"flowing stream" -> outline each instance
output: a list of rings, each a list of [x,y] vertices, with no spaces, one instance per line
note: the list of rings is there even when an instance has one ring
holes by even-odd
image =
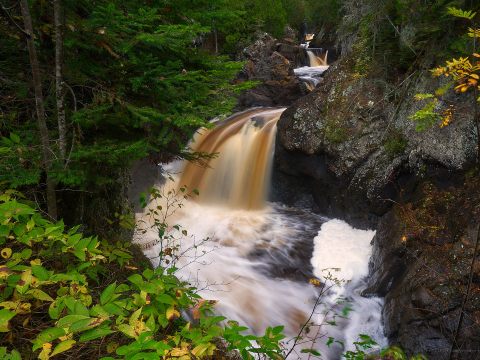
[[[155,265],[172,266],[167,258],[159,258],[160,251],[181,244],[176,252],[181,255],[175,264],[178,269],[177,275],[195,285],[203,298],[217,301],[215,306],[218,313],[246,325],[256,334],[261,334],[267,326],[285,325],[286,348],[293,347],[293,338],[312,314],[310,331],[290,355],[288,359],[309,358],[299,351],[304,348],[319,349],[325,359],[339,359],[343,351],[350,349],[359,334],[370,334],[381,346],[386,344],[381,323],[382,300],[378,298],[364,298],[359,295],[368,269],[373,231],[359,230],[338,219],[328,219],[303,209],[293,208],[268,201],[277,120],[285,109],[257,108],[236,114],[225,120],[217,122],[211,130],[201,129],[192,141],[191,146],[194,151],[218,154],[202,163],[176,162],[163,169],[171,173],[171,177],[158,182],[162,196],[150,209],[160,205],[167,216],[169,240],[159,242],[153,219],[148,210],[137,216],[136,242],[141,244]],[[320,304],[315,308],[315,302],[323,288]],[[329,336],[339,341],[327,346]],[[343,282],[332,281],[328,272]],[[187,236],[181,234],[182,230],[187,230]]]
[[[308,49],[308,43],[303,45],[309,60],[309,66],[305,66],[294,69],[294,72],[297,77],[306,84],[310,91],[312,91],[319,84],[322,79],[323,73],[329,68],[328,61],[328,50],[324,52],[322,49]]]

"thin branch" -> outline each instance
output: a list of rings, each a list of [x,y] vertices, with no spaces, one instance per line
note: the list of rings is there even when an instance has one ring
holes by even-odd
[[[5,13],[11,23],[23,34],[28,38],[29,38],[34,35],[33,34],[29,34],[25,29],[16,22],[9,12],[9,11],[19,5],[16,3],[10,7],[6,7],[2,4],[0,4],[0,6],[1,10]]]
[[[315,311],[320,302],[320,299],[323,297],[326,284],[326,282],[324,282],[317,298],[307,321],[303,324],[300,330],[295,338],[293,345],[290,349],[285,356],[285,359],[287,359],[289,355],[293,352],[301,336],[301,335],[306,327],[310,322],[312,318],[315,313]]]
[[[474,250],[471,263],[468,283],[466,293],[463,300],[459,317],[457,325],[455,331],[453,340],[448,359],[452,359],[452,355],[457,342],[458,337],[461,327],[463,320],[464,314],[464,310],[470,294],[471,287],[473,280],[474,267],[479,245],[480,233],[480,225],[478,225]]]
[[[400,37],[400,41],[401,39],[409,49],[417,56],[417,55],[416,51],[412,48],[410,44],[409,44],[404,40],[402,38],[401,34],[398,29],[394,24],[388,15],[386,15],[387,20],[388,20],[395,30]]]

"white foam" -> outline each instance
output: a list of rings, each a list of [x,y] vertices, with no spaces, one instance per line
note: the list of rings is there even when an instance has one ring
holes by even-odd
[[[325,279],[326,273],[325,269],[339,269],[335,271],[332,271],[332,275],[342,280],[348,281],[360,279],[368,275],[368,264],[371,254],[371,247],[370,243],[376,231],[355,229],[345,222],[338,219],[334,219],[323,224],[318,234],[314,239],[314,252],[311,261],[314,270],[314,274],[321,279]]]
[[[318,234],[314,239],[314,251],[311,261],[316,276],[325,281],[330,275],[347,283],[342,287],[336,287],[330,297],[330,301],[334,301],[335,296],[347,299],[353,310],[348,314],[349,319],[343,331],[343,337],[347,350],[355,350],[354,344],[360,334],[367,334],[378,344],[377,349],[389,345],[384,335],[381,314],[384,302],[382,298],[374,297],[365,298],[359,294],[364,287],[364,279],[368,274],[368,265],[372,250],[371,241],[376,231],[355,229],[344,221],[336,219],[323,223]]]

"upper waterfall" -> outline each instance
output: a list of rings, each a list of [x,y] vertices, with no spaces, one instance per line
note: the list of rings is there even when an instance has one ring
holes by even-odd
[[[308,47],[306,51],[309,59],[310,68],[311,67],[328,66],[327,60],[328,58],[328,50],[324,53],[320,55],[315,54],[314,50],[308,50]]]

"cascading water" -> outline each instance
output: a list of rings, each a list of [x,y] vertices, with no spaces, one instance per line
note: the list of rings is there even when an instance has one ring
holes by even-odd
[[[310,50],[306,50],[309,60],[310,67],[312,67],[327,66],[328,50],[322,55],[315,55],[314,50]]]
[[[322,49],[309,49],[308,47],[304,47],[309,60],[309,66],[306,66],[294,69],[295,75],[306,84],[310,91],[311,91],[318,85],[322,78],[323,74],[329,67],[327,62],[328,54],[328,50],[324,52]]]
[[[181,177],[180,186],[186,185],[190,189],[198,189],[201,194],[200,201],[226,205],[230,207],[250,209],[258,209],[264,207],[268,190],[273,152],[273,143],[276,131],[276,123],[284,109],[260,110],[254,109],[239,114],[216,126],[212,131],[201,131],[194,140],[194,150],[203,153],[218,153],[222,155],[211,160],[207,167],[194,163],[187,163]],[[211,171],[212,167],[216,171]]]
[[[180,173],[162,184],[164,193],[184,195],[185,189],[198,189],[200,194],[194,201],[186,199],[182,206],[171,212],[167,220],[170,225],[169,232],[175,235],[185,228],[190,235],[182,238],[178,251],[181,255],[175,265],[179,269],[177,275],[196,286],[203,298],[217,300],[216,311],[247,326],[255,333],[262,333],[267,326],[284,325],[287,339],[296,336],[311,314],[320,289],[307,282],[315,276],[326,284],[332,283],[326,275],[326,268],[346,281],[325,293],[311,320],[310,333],[306,334],[301,346],[296,346],[288,359],[307,358],[308,354],[299,353],[302,348],[314,348],[319,350],[325,359],[339,359],[344,349],[337,343],[326,347],[326,340],[331,337],[351,345],[359,333],[370,334],[380,345],[385,345],[381,323],[381,298],[361,298],[362,279],[367,275],[373,232],[354,229],[341,220],[329,220],[304,210],[266,202],[270,181],[276,125],[284,109],[251,109],[220,122],[211,130],[201,129],[194,138],[191,145],[194,151],[219,154],[202,165],[192,163],[172,163],[166,170]],[[137,229],[135,241],[143,245],[147,254],[157,266],[162,261],[158,256],[161,246],[151,213],[137,214]],[[346,301],[353,310],[348,317],[336,317],[334,313],[341,313]],[[169,206],[162,197],[152,208]],[[335,319],[336,327],[325,323]],[[288,341],[286,347],[292,347],[294,341]],[[342,268],[338,272],[331,268]]]

